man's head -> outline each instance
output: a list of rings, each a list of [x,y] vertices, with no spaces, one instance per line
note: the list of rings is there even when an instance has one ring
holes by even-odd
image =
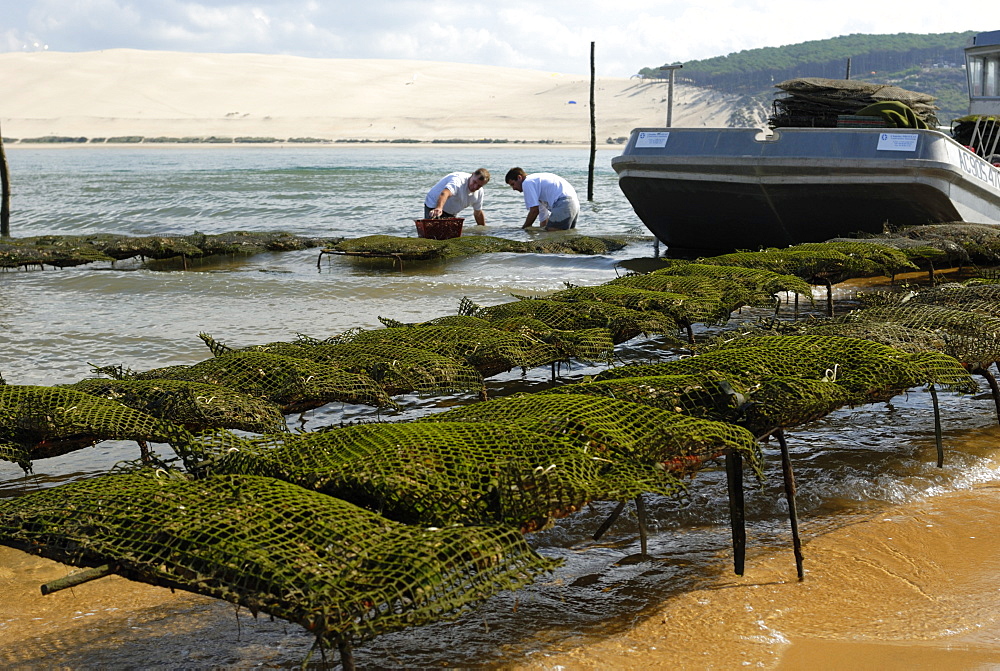
[[[490,179],[490,174],[488,170],[484,168],[479,168],[471,175],[468,181],[468,189],[470,192],[474,192],[487,184]]]
[[[505,177],[505,181],[514,191],[522,192],[522,184],[526,176],[525,172],[521,167],[510,168]]]

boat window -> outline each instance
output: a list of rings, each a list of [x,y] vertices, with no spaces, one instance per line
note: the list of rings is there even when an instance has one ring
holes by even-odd
[[[970,55],[968,59],[968,67],[969,89],[971,97],[1000,97],[1000,54],[988,54],[978,56]]]
[[[975,97],[982,96],[982,85],[983,57],[968,56],[968,75],[970,96]]]

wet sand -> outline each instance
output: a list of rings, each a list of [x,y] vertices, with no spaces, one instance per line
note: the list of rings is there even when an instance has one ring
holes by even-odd
[[[985,482],[899,504],[868,503],[850,513],[800,520],[806,579],[798,582],[791,547],[760,547],[750,527],[745,576],[734,576],[728,551],[703,565],[704,583],[655,604],[628,626],[608,619],[606,631],[560,639],[558,632],[538,632],[538,645],[497,652],[483,666],[526,669],[844,669],[1000,669],[1000,536],[994,532],[1000,513],[1000,477],[984,477]],[[130,582],[116,575],[43,597],[38,586],[72,572],[70,567],[0,546],[0,667],[220,668],[285,665],[308,654],[310,639],[299,626],[251,615],[219,600]],[[1000,470],[1000,427],[987,424],[986,428],[960,430],[948,450],[971,450],[987,458],[992,471]],[[388,659],[357,658],[359,667],[395,668]],[[444,656],[435,667],[446,667],[450,661]]]
[[[559,650],[549,650],[517,668],[544,669],[730,669],[744,667],[774,669],[1000,669],[1000,540],[995,532],[1000,513],[1000,483],[994,482],[904,505],[892,506],[812,539],[807,521],[803,527],[806,574],[803,582],[797,582],[792,552],[755,554],[750,538],[745,576],[728,576],[707,588],[691,591],[662,603],[655,613],[626,632],[595,641],[569,641]],[[992,438],[1000,438],[1000,431],[992,430]]]
[[[804,582],[797,582],[791,550],[756,551],[751,533],[744,577],[724,572],[713,583],[667,600],[626,631],[596,638],[573,639],[506,664],[518,669],[728,669],[742,667],[774,669],[1000,669],[1000,539],[994,529],[1000,514],[1000,481],[911,503],[882,508],[817,535],[807,519],[802,524],[806,573]],[[258,665],[292,645],[307,650],[297,626],[248,616],[219,618],[219,608],[233,608],[205,597],[137,584],[114,576],[42,597],[39,585],[70,572],[66,566],[6,548],[0,548],[0,587],[5,597],[0,603],[0,662],[4,665],[61,665],[100,664],[100,650],[118,649],[114,659],[122,661],[121,649],[135,646],[140,655],[151,644],[146,634],[169,629],[175,643],[209,623],[226,623],[237,664]],[[197,667],[199,652],[180,645],[177,663]],[[1000,440],[1000,429],[984,431],[983,440]],[[731,561],[727,555],[718,557],[720,567]]]

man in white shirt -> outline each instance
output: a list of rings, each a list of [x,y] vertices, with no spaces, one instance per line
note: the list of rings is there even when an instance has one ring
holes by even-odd
[[[491,179],[488,169],[480,168],[473,173],[453,172],[442,178],[427,194],[424,205],[424,219],[443,217],[456,217],[460,211],[472,205],[476,225],[485,225],[485,215],[482,209],[484,198],[482,187]]]
[[[505,178],[506,183],[514,190],[522,193],[528,213],[522,228],[529,228],[541,216],[539,224],[545,231],[575,229],[579,213],[579,201],[575,190],[568,181],[552,173],[535,173],[527,175],[523,169],[517,167],[509,170]]]

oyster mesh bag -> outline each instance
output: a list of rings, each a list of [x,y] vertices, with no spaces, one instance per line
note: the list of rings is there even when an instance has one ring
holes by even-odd
[[[516,529],[483,526],[434,529],[399,524],[338,499],[268,477],[227,475],[191,480],[178,475],[158,475],[148,472],[110,474],[0,501],[0,538],[4,543],[66,563],[81,565],[113,564],[116,572],[130,579],[212,596],[300,624],[319,638],[329,642],[361,639],[446,618],[500,591],[519,588],[558,564],[535,553]]]

